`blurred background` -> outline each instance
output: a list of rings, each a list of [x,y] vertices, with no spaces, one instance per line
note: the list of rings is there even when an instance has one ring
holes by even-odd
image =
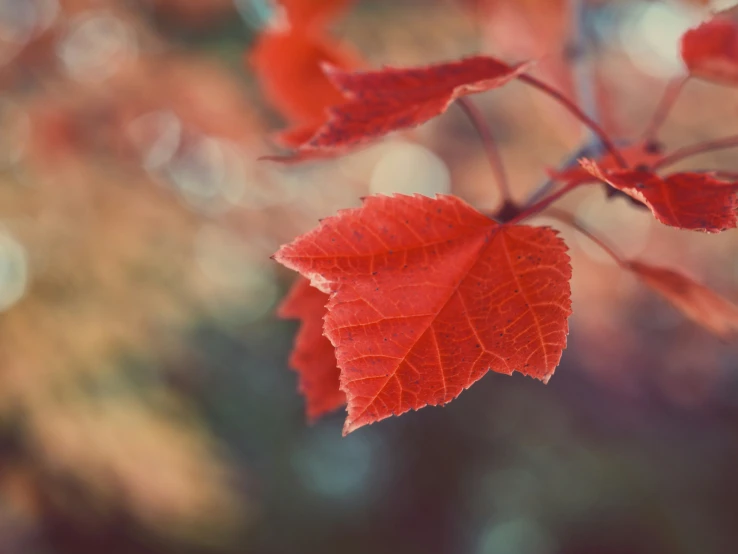
[[[298,323],[276,319],[275,310],[294,277],[268,258],[277,248],[337,209],[358,205],[359,196],[380,192],[454,193],[481,209],[493,209],[499,198],[477,137],[457,108],[424,126],[338,160],[284,166],[256,159],[278,151],[270,138],[287,124],[264,93],[249,59],[257,40],[276,13],[266,0],[0,0],[0,554],[175,553],[413,553],[529,554],[732,553],[738,545],[738,351],[689,322],[567,228],[574,266],[574,307],[569,346],[549,385],[491,373],[445,408],[427,408],[341,436],[341,412],[308,426],[295,374],[286,363]],[[637,140],[668,82],[683,72],[677,45],[682,32],[729,2],[617,0],[359,0],[326,31],[371,66],[421,64],[485,51],[512,61],[540,59],[535,72],[581,102],[618,140]],[[667,228],[622,199],[607,200],[600,189],[587,190],[561,202],[630,256],[677,268],[738,301],[738,233],[710,236]],[[517,199],[530,194],[585,138],[580,125],[551,100],[515,83],[475,98],[496,133]],[[670,148],[735,133],[738,98],[736,89],[690,81],[659,137]],[[682,167],[738,169],[733,152],[694,158]]]

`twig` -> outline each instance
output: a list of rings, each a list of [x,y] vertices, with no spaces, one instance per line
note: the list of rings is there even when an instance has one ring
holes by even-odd
[[[579,232],[584,236],[596,244],[602,249],[621,267],[625,267],[627,263],[622,255],[617,252],[614,247],[610,245],[591,231],[584,223],[580,221],[571,213],[555,208],[551,208],[546,212],[546,216],[552,217],[570,226]]]
[[[511,225],[518,223],[523,220],[539,213],[547,208],[554,202],[575,189],[583,185],[583,183],[575,182],[569,184],[557,191],[544,198],[538,202],[527,208],[507,223]]]
[[[661,99],[643,135],[644,141],[651,141],[655,139],[661,127],[666,120],[682,91],[689,79],[689,75],[676,78],[669,82]]]
[[[575,104],[559,91],[547,84],[527,74],[523,74],[517,79],[543,92],[558,102],[569,111],[590,129],[598,138],[606,149],[613,157],[620,167],[625,168],[629,167],[627,162],[621,153],[604,130]]]
[[[595,158],[602,154],[602,149],[601,144],[597,141],[588,143],[581,147],[566,159],[559,167],[559,172],[569,169],[578,165],[579,158]],[[553,188],[557,182],[555,178],[550,178],[545,181],[536,189],[525,203],[525,207],[530,207],[548,194]]]
[[[661,169],[679,162],[683,160],[696,155],[729,148],[738,147],[738,135],[734,135],[723,138],[707,141],[684,147],[678,149],[663,158],[653,165],[653,170]]]
[[[511,196],[509,184],[502,160],[500,156],[494,136],[491,131],[490,127],[486,122],[481,112],[475,104],[469,98],[458,98],[457,103],[464,112],[476,130],[481,139],[497,184],[502,196],[502,203],[511,200]]]

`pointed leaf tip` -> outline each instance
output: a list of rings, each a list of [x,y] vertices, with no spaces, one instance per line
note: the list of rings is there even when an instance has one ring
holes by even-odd
[[[451,103],[461,96],[482,92],[501,86],[517,77],[528,69],[528,64],[509,65],[494,58],[483,56],[478,56],[457,61],[440,63],[422,67],[404,68],[389,67],[374,71],[351,72],[331,64],[322,63],[323,73],[334,86],[341,91],[345,101],[333,104],[329,109],[329,118],[311,139],[299,148],[303,150],[348,149],[380,138],[392,132],[417,126],[445,112]]]
[[[670,269],[651,265],[638,261],[630,261],[626,267],[637,276],[648,286],[660,295],[685,316],[714,334],[726,342],[736,340],[738,336],[738,305],[719,295],[710,289],[677,271]]]

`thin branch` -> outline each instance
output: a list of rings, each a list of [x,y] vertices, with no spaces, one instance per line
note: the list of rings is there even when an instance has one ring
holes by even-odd
[[[552,217],[570,226],[579,232],[584,236],[596,244],[610,256],[619,266],[624,267],[627,263],[622,255],[618,253],[615,249],[604,240],[599,237],[582,222],[577,219],[573,214],[556,208],[551,208],[546,212],[546,216]]]
[[[643,135],[644,141],[651,141],[656,138],[660,129],[667,118],[689,79],[689,75],[685,76],[681,76],[670,81],[665,90]]]
[[[538,202],[527,208],[507,223],[511,225],[516,224],[525,219],[533,216],[544,210],[549,206],[560,198],[583,185],[583,183],[575,182],[569,184],[557,191],[544,198]]]
[[[458,98],[457,103],[467,116],[477,132],[481,139],[497,184],[502,196],[502,203],[511,200],[511,196],[509,184],[502,160],[494,137],[489,126],[484,119],[483,115],[476,105],[468,98]]]
[[[517,79],[543,92],[555,100],[569,111],[583,123],[596,135],[603,145],[616,161],[620,167],[625,168],[629,167],[627,162],[621,153],[604,130],[575,104],[559,91],[547,84],[527,74],[523,74]]]
[[[733,135],[724,138],[707,141],[680,148],[658,161],[653,167],[654,170],[661,169],[679,162],[690,157],[701,154],[735,147],[738,147],[738,135]]]
[[[569,5],[571,32],[571,36],[568,47],[571,67],[575,85],[577,102],[583,112],[595,121],[599,121],[597,96],[595,92],[595,79],[594,64],[586,56],[590,42],[586,29],[588,7],[584,0],[569,0]],[[591,131],[587,128],[588,135]]]
[[[575,79],[576,92],[582,109],[593,121],[598,121],[598,109],[594,87],[594,66],[591,62],[583,63],[582,55],[586,52],[589,42],[589,38],[585,32],[585,25],[587,14],[587,6],[583,0],[569,0],[569,6],[571,21],[571,37],[570,41],[572,57],[571,64]],[[588,135],[583,145],[579,148],[560,165],[558,171],[564,171],[576,166],[580,158],[599,157],[602,153],[601,143],[592,139],[592,131],[587,127]],[[525,203],[525,207],[530,207],[550,193],[556,185],[556,179],[549,178],[538,186]]]
[[[559,172],[569,169],[578,165],[578,160],[582,158],[595,158],[602,154],[599,142],[586,144],[578,149],[565,160],[559,167]],[[546,196],[555,187],[557,180],[554,178],[550,178],[545,181],[534,191],[526,202],[525,207],[531,206]]]

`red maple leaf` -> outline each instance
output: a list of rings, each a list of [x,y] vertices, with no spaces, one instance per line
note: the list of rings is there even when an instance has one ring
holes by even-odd
[[[683,35],[681,43],[681,56],[689,71],[692,76],[724,84],[738,84],[738,9],[732,9],[716,13],[714,17],[697,27],[688,31]]]
[[[289,23],[294,26],[303,27],[320,27],[329,23],[345,11],[352,2],[352,0],[279,0],[279,4],[285,9]]]
[[[490,370],[507,374],[518,371],[546,382],[552,376],[565,347],[570,311],[570,265],[566,247],[555,231],[547,228],[497,224],[454,196],[425,197],[397,195],[368,197],[361,208],[342,211],[278,251],[274,259],[308,277],[314,285],[331,294],[323,330],[334,346],[341,375],[341,388],[347,395],[348,414],[343,433],[408,410],[448,403]]]
[[[650,265],[637,261],[630,261],[624,265],[687,317],[727,341],[738,336],[738,306],[706,287],[686,276],[670,269]]]
[[[736,215],[738,182],[728,182],[719,180],[708,174],[684,172],[662,177],[650,171],[636,170],[625,170],[607,171],[591,160],[582,160],[580,164],[594,176],[647,205],[661,223],[682,229],[697,230],[715,233],[731,228],[735,228],[738,222]]]
[[[326,77],[321,67],[321,63],[330,63],[337,67],[354,68],[361,66],[360,58],[345,45],[324,36],[299,27],[290,27],[286,29],[270,29],[261,34],[249,56],[249,60],[267,100],[288,120],[295,126],[278,136],[277,141],[286,146],[296,146],[298,138],[303,142],[311,137],[326,118],[325,107],[344,101],[342,94]]]
[[[298,372],[300,379],[299,390],[305,396],[307,417],[311,421],[346,404],[346,396],[339,388],[339,373],[332,344],[323,334],[323,318],[329,295],[311,286],[307,279],[300,278],[295,283],[278,309],[278,315],[283,318],[300,319],[301,326],[296,336],[293,350],[288,363]]]
[[[340,102],[328,109],[329,119],[308,142],[301,146],[301,150],[344,149],[371,141],[394,131],[419,125],[443,113],[457,99],[463,96],[484,91],[501,86],[515,78],[527,69],[528,63],[511,66],[491,57],[479,56],[456,61],[413,68],[387,68],[377,71],[355,73],[344,71],[334,65],[324,65],[324,70],[328,78],[343,94],[348,101]]]

